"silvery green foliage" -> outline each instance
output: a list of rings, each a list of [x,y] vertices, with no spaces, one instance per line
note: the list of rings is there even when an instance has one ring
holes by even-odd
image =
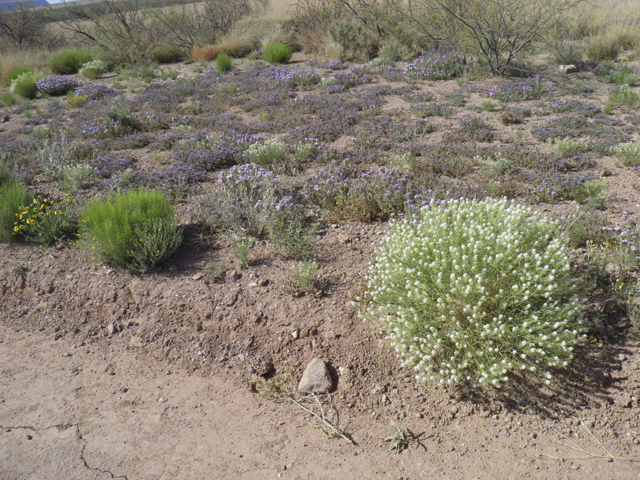
[[[419,381],[433,380],[443,384],[467,382],[498,387],[506,381],[508,372],[524,370],[540,375],[548,384],[551,377],[550,368],[566,366],[572,358],[574,346],[584,339],[583,304],[572,276],[571,257],[562,240],[553,236],[556,226],[554,222],[535,216],[528,208],[493,199],[479,201],[462,199],[440,204],[433,201],[414,216],[394,222],[390,233],[377,251],[377,257],[370,267],[363,319],[381,319],[388,337],[405,365],[414,368]]]

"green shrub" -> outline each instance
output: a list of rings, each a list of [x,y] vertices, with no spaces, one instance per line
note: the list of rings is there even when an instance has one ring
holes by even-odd
[[[287,63],[290,59],[293,53],[293,49],[289,46],[279,42],[275,43],[271,43],[265,46],[263,56],[264,60],[270,63]]]
[[[633,167],[640,165],[640,144],[632,142],[628,142],[626,143],[620,144],[611,148],[611,152],[624,166]]]
[[[62,182],[61,187],[63,191],[68,193],[75,192],[81,188],[83,183],[88,179],[93,172],[93,168],[91,166],[84,164],[75,164],[71,165],[66,165],[61,167],[60,174]]]
[[[223,52],[216,57],[215,61],[218,73],[223,73],[232,70],[233,66],[233,62],[230,56]]]
[[[615,106],[624,105],[629,108],[633,109],[637,108],[640,104],[640,96],[628,85],[619,85],[613,89],[610,95],[606,106]]]
[[[367,319],[380,319],[394,347],[406,366],[414,368],[420,381],[432,380],[444,384],[463,382],[499,386],[508,380],[508,373],[523,370],[542,376],[548,384],[551,377],[550,369],[567,365],[572,358],[574,346],[584,340],[583,303],[572,275],[571,256],[561,237],[556,237],[556,223],[533,214],[531,210],[502,200],[488,199],[482,201],[462,199],[440,204],[434,201],[411,217],[394,222],[370,269],[362,316]]]
[[[175,45],[169,44],[165,44],[154,47],[149,53],[149,57],[154,61],[158,63],[163,64],[175,63],[183,60],[185,56],[183,51]]]
[[[3,104],[7,106],[11,106],[15,104],[17,101],[9,92],[5,92],[1,95],[0,99],[1,99]]]
[[[549,139],[548,138],[547,142],[557,153],[563,157],[568,158],[587,151],[589,147],[584,141],[579,139],[575,140],[569,137]]]
[[[90,80],[94,80],[108,71],[107,64],[101,60],[93,60],[86,63],[80,68],[79,73],[82,76]]]
[[[284,160],[287,149],[287,145],[276,138],[272,138],[263,142],[252,143],[247,149],[244,154],[245,159],[247,163],[254,163],[264,167],[278,163]]]
[[[0,241],[9,241],[13,238],[15,225],[20,207],[32,204],[32,196],[27,187],[22,184],[9,179],[0,185]]]
[[[10,88],[11,92],[21,96],[24,98],[31,99],[35,98],[38,92],[37,81],[44,77],[43,73],[30,71],[32,72],[25,72],[12,81]]]
[[[23,236],[26,240],[45,245],[54,245],[59,243],[66,238],[71,238],[77,231],[77,223],[71,207],[73,201],[66,196],[64,199],[58,202],[47,199],[41,200],[37,199],[33,199],[30,205],[21,206],[18,212],[17,219],[15,223],[14,232]]]
[[[294,291],[304,293],[314,293],[319,290],[319,283],[318,278],[319,266],[317,262],[309,260],[300,262],[293,270],[291,280],[291,287]]]
[[[125,193],[117,193],[104,200],[95,200],[89,204],[82,216],[82,241],[108,263],[125,267],[133,271],[144,272],[149,270],[172,255],[182,241],[182,229],[178,227],[173,207],[163,193],[145,188]]]
[[[88,52],[73,50],[65,50],[54,55],[51,59],[49,65],[53,73],[58,74],[63,74],[68,75],[77,73],[85,63],[92,61],[92,55]]]
[[[3,158],[4,157],[0,155],[0,186],[12,180],[12,176],[9,167],[7,163]]]
[[[21,75],[25,73],[29,73],[34,72],[34,70],[30,68],[21,67],[13,69],[9,72],[8,77],[10,82],[11,82],[16,79]]]

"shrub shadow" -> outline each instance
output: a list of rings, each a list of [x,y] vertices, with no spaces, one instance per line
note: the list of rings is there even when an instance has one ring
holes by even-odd
[[[625,378],[614,377],[613,373],[621,369],[619,357],[623,355],[630,355],[632,351],[629,339],[625,333],[629,329],[622,326],[616,331],[621,332],[616,338],[611,338],[607,341],[598,343],[590,342],[576,349],[575,357],[568,367],[552,371],[554,377],[550,386],[542,384],[541,380],[530,375],[514,374],[509,383],[498,390],[482,390],[466,388],[455,391],[459,398],[469,401],[490,411],[505,411],[513,413],[525,413],[538,415],[544,417],[573,416],[575,412],[588,406],[595,408],[614,403],[613,394],[623,390],[621,384]]]

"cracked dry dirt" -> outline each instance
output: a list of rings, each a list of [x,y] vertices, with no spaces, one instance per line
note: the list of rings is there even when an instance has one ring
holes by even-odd
[[[638,464],[603,459],[557,462],[536,459],[542,452],[554,452],[551,436],[541,435],[533,442],[530,434],[499,435],[491,417],[480,423],[471,416],[434,436],[424,421],[421,430],[423,442],[398,455],[389,453],[381,441],[387,423],[382,419],[366,423],[356,417],[347,428],[360,443],[355,448],[338,439],[330,440],[309,425],[306,415],[288,405],[271,403],[244,387],[228,372],[188,373],[178,368],[170,371],[148,356],[103,345],[76,348],[64,338],[56,340],[47,334],[3,325],[0,331],[0,446],[0,479],[5,480],[42,479],[52,480],[97,479],[261,479],[280,478],[303,479],[408,479],[431,478],[462,479],[543,478],[548,479],[638,479]]]

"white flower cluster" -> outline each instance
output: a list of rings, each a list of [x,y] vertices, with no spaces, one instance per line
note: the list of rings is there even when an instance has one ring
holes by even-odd
[[[583,305],[573,281],[570,254],[559,239],[553,237],[556,224],[536,216],[527,208],[511,204],[505,200],[454,200],[440,206],[434,202],[424,207],[413,217],[397,221],[379,249],[370,270],[363,319],[381,319],[392,344],[405,364],[414,368],[420,381],[430,380],[445,384],[464,381],[499,387],[506,380],[509,371],[524,370],[537,373],[548,383],[551,377],[549,367],[566,366],[573,356],[573,347],[584,339]]]

